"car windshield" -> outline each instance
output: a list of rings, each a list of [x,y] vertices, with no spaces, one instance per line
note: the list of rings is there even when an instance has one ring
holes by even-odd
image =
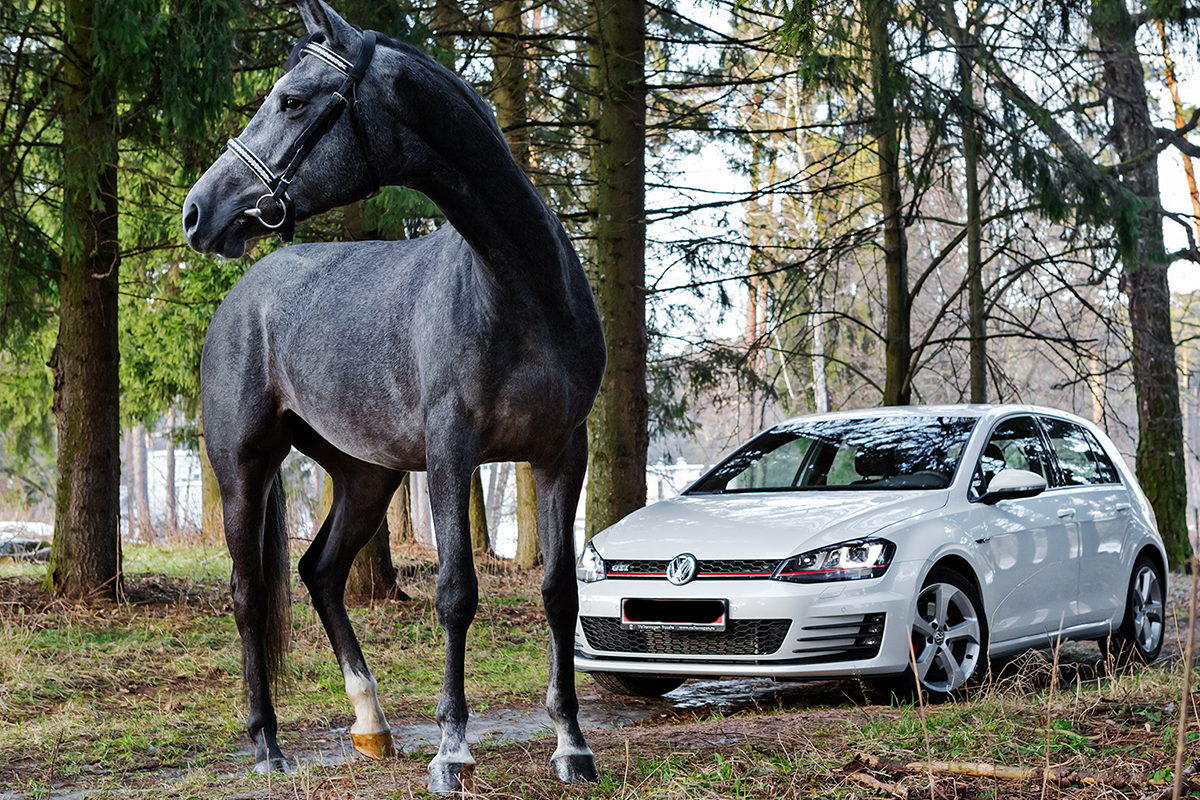
[[[704,477],[686,493],[754,492],[824,490],[914,490],[947,488],[953,478],[965,444],[976,422],[974,418],[925,416],[888,416],[884,417],[801,421],[776,426],[746,444]]]

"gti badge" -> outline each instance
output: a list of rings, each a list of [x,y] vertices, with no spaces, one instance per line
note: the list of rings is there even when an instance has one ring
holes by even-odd
[[[666,571],[666,576],[669,582],[675,585],[684,585],[691,581],[696,575],[697,561],[693,555],[686,553],[677,556],[669,562]]]

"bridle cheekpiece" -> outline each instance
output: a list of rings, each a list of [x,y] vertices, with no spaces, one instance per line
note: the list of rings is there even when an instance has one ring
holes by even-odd
[[[356,61],[352,63],[319,41],[308,41],[303,46],[299,57],[312,56],[344,75],[345,79],[337,90],[333,92],[318,115],[301,133],[293,146],[290,159],[283,172],[277,175],[268,164],[237,138],[228,140],[227,148],[248,167],[267,189],[253,207],[244,211],[244,215],[258,219],[263,226],[276,232],[284,241],[291,241],[295,224],[295,207],[287,191],[297,171],[316,143],[331,129],[346,108],[350,108],[352,125],[360,150],[378,188],[378,179],[366,149],[365,136],[354,108],[357,103],[357,89],[373,59],[376,43],[376,32],[363,31],[360,49]],[[267,214],[278,215],[278,221],[271,221]]]

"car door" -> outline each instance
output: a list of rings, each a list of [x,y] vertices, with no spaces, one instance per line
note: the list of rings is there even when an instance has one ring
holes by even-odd
[[[1073,422],[1051,417],[1040,417],[1040,421],[1054,452],[1058,467],[1056,481],[1059,493],[1069,494],[1075,507],[1081,542],[1078,612],[1080,623],[1099,622],[1110,619],[1123,607],[1128,581],[1126,544],[1130,529],[1131,501],[1127,487],[1121,483],[1117,469],[1094,435],[1083,426]]]
[[[1042,637],[1052,642],[1060,629],[1075,625],[1078,582],[1079,531],[1074,519],[1077,512],[1069,496],[1049,489],[1036,496],[998,501],[993,506],[973,501],[971,508],[973,532],[986,573],[983,577],[986,607],[992,639],[996,643]],[[971,487],[971,500],[977,500],[986,490],[987,483],[1001,468],[1024,469],[1044,476],[1051,485],[1053,477],[1052,460],[1041,430],[1033,416],[1024,415],[1001,420],[990,434],[979,461]]]

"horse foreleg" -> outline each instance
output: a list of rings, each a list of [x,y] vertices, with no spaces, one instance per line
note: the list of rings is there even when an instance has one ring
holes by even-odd
[[[560,779],[565,782],[595,781],[598,777],[594,756],[584,739],[578,723],[578,702],[574,685],[573,650],[578,611],[578,598],[575,576],[574,520],[587,462],[586,428],[581,425],[559,462],[548,468],[535,468],[540,539],[544,564],[543,601],[550,634],[550,648],[547,710],[557,732],[558,746],[551,760]]]
[[[367,664],[345,608],[344,593],[348,575],[356,555],[378,530],[384,519],[387,506],[398,484],[397,473],[375,469],[365,471],[332,473],[334,490],[331,508],[317,536],[299,564],[299,572],[310,592],[314,607],[322,621],[341,668],[347,695],[355,710],[355,721],[350,729],[352,743],[358,752],[373,760],[395,756],[392,732],[378,700],[377,683]]]
[[[436,606],[437,616],[444,632],[445,660],[442,694],[437,707],[436,717],[442,734],[438,752],[429,765],[431,793],[447,793],[469,789],[475,763],[466,740],[468,713],[464,690],[465,643],[468,629],[476,613],[478,602],[478,584],[471,547],[468,514],[469,488],[473,465],[451,458],[434,459],[434,448],[430,447],[429,479],[431,500],[437,535],[439,566]],[[454,452],[446,448],[441,453]]]

